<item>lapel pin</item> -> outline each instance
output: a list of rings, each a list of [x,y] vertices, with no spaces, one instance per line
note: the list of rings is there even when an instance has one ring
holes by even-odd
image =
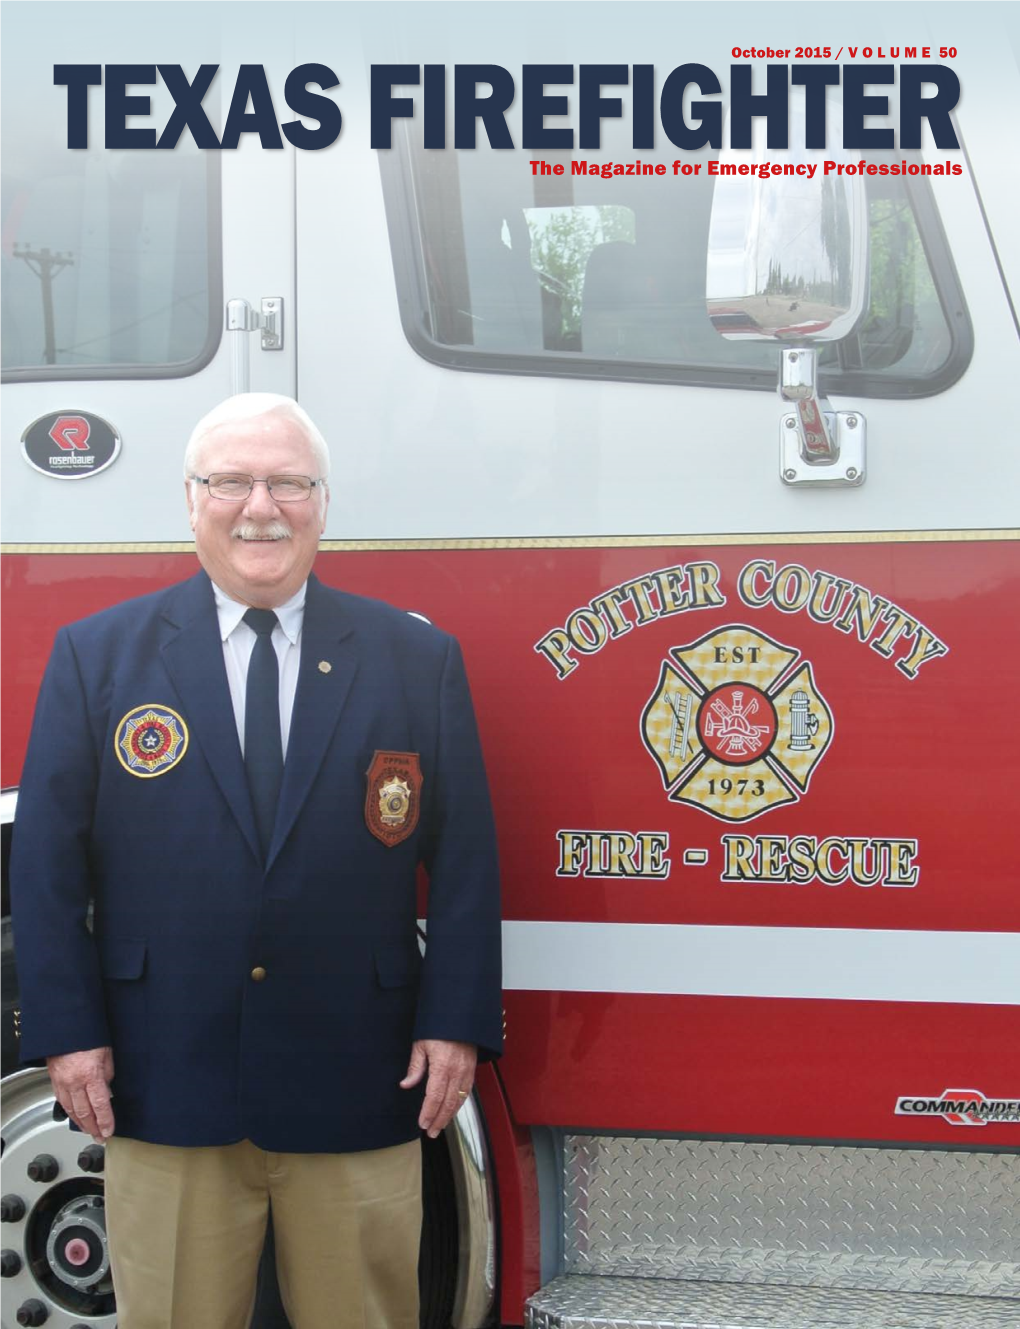
[[[318,668],[321,673],[326,674],[330,673],[332,668],[331,663],[325,660],[321,660],[318,664]]]

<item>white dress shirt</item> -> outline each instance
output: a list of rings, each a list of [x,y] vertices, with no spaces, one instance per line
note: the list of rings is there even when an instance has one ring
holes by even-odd
[[[244,750],[245,711],[247,671],[257,637],[255,631],[242,619],[249,606],[234,600],[213,583],[226,672],[242,754]],[[301,639],[306,588],[306,582],[291,599],[275,609],[278,621],[271,638],[277,657],[279,669],[279,693],[282,748],[286,755],[299,671]]]

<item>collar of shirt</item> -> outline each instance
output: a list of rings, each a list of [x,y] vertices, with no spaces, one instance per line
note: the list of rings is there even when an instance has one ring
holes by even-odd
[[[275,608],[279,626],[291,645],[295,645],[300,638],[307,585],[306,581],[287,602]],[[221,640],[225,642],[242,621],[248,606],[231,598],[216,584],[212,583],[215,599]],[[246,623],[245,630],[255,635]]]

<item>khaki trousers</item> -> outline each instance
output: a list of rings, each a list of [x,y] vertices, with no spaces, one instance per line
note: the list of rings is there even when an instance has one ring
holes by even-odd
[[[280,1292],[292,1329],[418,1329],[417,1267],[421,1226],[421,1153],[418,1141],[386,1149],[348,1154],[286,1154],[265,1152],[247,1141],[223,1147],[177,1148],[113,1137],[106,1146],[106,1211],[119,1329],[247,1329],[254,1305],[256,1276],[271,1204]]]

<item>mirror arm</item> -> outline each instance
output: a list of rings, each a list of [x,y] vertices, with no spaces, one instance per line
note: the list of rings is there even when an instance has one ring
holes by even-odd
[[[831,464],[838,460],[839,449],[829,430],[817,391],[817,352],[807,348],[794,348],[782,351],[780,393],[782,400],[795,404],[798,420],[801,458],[808,464]]]

